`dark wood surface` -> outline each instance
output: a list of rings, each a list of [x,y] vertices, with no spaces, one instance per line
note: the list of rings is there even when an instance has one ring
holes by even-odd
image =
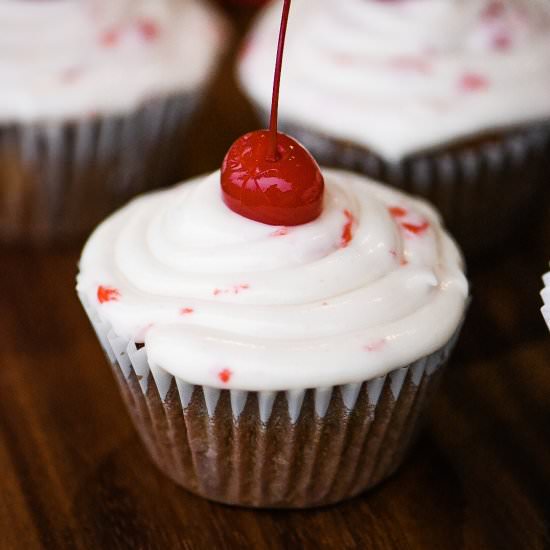
[[[402,468],[391,479],[369,494],[327,509],[304,511],[254,511],[213,504],[185,492],[163,477],[149,461],[131,425],[106,362],[73,290],[79,247],[48,251],[0,250],[0,549],[71,548],[98,549],[290,549],[313,548],[350,549],[550,549],[550,336],[540,316],[540,278],[550,258],[550,226],[548,222],[511,242],[503,243],[501,251],[469,265],[474,298],[464,332],[443,385],[431,409],[425,431]],[[230,142],[254,123],[244,101],[236,93],[228,60],[194,128],[186,150],[189,176],[216,168]]]

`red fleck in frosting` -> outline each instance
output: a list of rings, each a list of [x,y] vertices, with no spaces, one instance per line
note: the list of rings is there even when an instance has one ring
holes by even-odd
[[[282,237],[288,235],[289,231],[289,229],[285,227],[281,227],[273,232],[271,235],[271,236],[276,237]]]
[[[144,40],[148,41],[152,41],[158,38],[161,32],[159,24],[155,20],[146,18],[143,18],[137,21],[137,27],[140,33]]]
[[[391,216],[395,218],[400,227],[408,233],[419,236],[425,233],[430,228],[430,224],[426,219],[414,212],[408,212],[405,208],[398,206],[392,206],[387,209]],[[393,255],[397,255],[395,250],[390,251]]]
[[[231,378],[233,373],[230,369],[225,368],[219,372],[218,375],[219,380],[223,383],[226,384],[230,381]]]
[[[490,21],[503,17],[505,15],[506,9],[505,5],[503,0],[490,0],[484,7],[481,12],[481,17]]]
[[[347,209],[343,211],[346,221],[342,231],[341,242],[341,247],[344,248],[348,246],[352,240],[353,236],[352,232],[354,221],[354,217],[352,213]]]
[[[365,351],[372,352],[378,352],[382,350],[385,346],[386,344],[386,338],[382,338],[371,342],[365,346]]]
[[[550,117],[548,94],[550,86],[550,9],[546,0],[422,0],[384,1],[353,0],[337,1],[302,0],[293,7],[293,26],[300,31],[287,46],[284,74],[284,99],[280,108],[280,119],[323,135],[368,148],[389,161],[399,161],[411,154],[442,146],[480,133],[543,120]],[[268,111],[271,97],[270,73],[279,21],[279,3],[275,2],[260,15],[247,40],[247,49],[239,61],[239,75],[242,89],[261,110]]]
[[[388,210],[393,217],[398,218],[404,217],[407,215],[407,211],[405,208],[397,206],[393,206],[388,208]]]
[[[467,92],[473,92],[485,90],[489,87],[489,82],[488,78],[481,74],[475,73],[466,73],[461,76],[459,83],[461,89]]]
[[[97,287],[97,299],[100,304],[113,301],[117,301],[120,297],[120,293],[117,289],[110,287],[102,286]]]
[[[219,193],[219,172],[135,200],[99,226],[86,245],[81,260],[77,288],[116,335],[129,340],[144,339],[144,350],[152,364],[190,383],[230,389],[257,391],[329,386],[365,380],[422,357],[446,344],[462,319],[468,290],[458,249],[444,231],[436,213],[429,205],[355,174],[324,169],[325,191],[323,213],[311,223],[292,227],[284,238],[272,236],[279,229],[241,216],[226,207]],[[108,281],[99,295],[111,299],[107,308],[97,300],[97,281]]]
[[[420,235],[422,234],[429,229],[430,225],[426,220],[418,224],[408,223],[404,223],[403,222],[402,227],[408,231],[416,235]]]
[[[142,17],[138,18],[126,20],[120,23],[118,27],[101,31],[98,36],[100,45],[108,48],[112,48],[120,45],[122,41],[126,41],[131,39],[132,34],[137,34],[139,38],[146,42],[150,42],[159,38],[161,31],[159,23],[155,19]]]
[[[233,285],[231,287],[223,289],[217,288],[213,289],[213,296],[219,296],[225,294],[234,294],[236,295],[250,288],[250,284],[242,283],[241,284]]]
[[[99,41],[100,45],[109,48],[116,46],[120,38],[120,31],[116,29],[108,29],[99,33]]]

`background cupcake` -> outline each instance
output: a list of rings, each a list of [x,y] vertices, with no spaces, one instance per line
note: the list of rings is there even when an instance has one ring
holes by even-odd
[[[531,207],[544,180],[550,132],[550,104],[547,91],[550,87],[550,11],[526,1],[502,2],[497,0],[373,2],[346,0],[342,2],[304,0],[294,5],[282,88],[281,125],[302,140],[322,162],[360,171],[428,198],[439,208],[457,239],[470,250],[478,250],[505,237]],[[277,30],[279,6],[275,3],[260,16],[240,59],[239,76],[243,89],[264,117],[268,112],[270,96],[269,75]]]
[[[45,2],[1,2],[0,7],[0,62],[4,74],[0,91],[0,241],[45,241],[66,239],[90,230],[97,221],[134,194],[151,186],[174,183],[181,174],[182,155],[181,132],[211,75],[224,44],[225,27],[207,3],[194,0],[52,0]]]
[[[219,172],[165,191],[139,198],[101,224],[87,243],[81,259],[77,290],[112,366],[140,436],[157,465],[174,480],[193,492],[217,501],[248,506],[301,507],[327,504],[351,497],[385,479],[399,466],[418,425],[418,420],[459,332],[469,291],[457,247],[442,229],[437,214],[427,204],[354,174],[328,170],[324,172],[326,191],[323,214],[313,222],[291,227],[275,227],[248,219],[228,209],[221,198]]]

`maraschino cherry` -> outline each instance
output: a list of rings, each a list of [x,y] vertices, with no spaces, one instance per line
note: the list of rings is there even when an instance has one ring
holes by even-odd
[[[309,152],[299,143],[290,136],[277,132],[278,103],[283,53],[289,12],[291,0],[284,0],[276,63],[270,125],[270,129],[251,132],[239,138],[230,148],[223,162],[221,173],[221,183],[223,200],[230,209],[247,218],[270,225],[293,226],[311,222],[319,216],[322,210],[324,182],[319,166]]]

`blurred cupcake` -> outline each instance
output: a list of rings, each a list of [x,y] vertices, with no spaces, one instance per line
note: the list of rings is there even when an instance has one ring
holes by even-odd
[[[353,0],[303,0],[295,4],[290,24],[280,107],[281,127],[299,138],[322,163],[358,171],[432,200],[457,238],[469,250],[480,250],[509,234],[532,207],[544,180],[550,141],[550,11],[537,2],[486,0],[411,0],[392,2]],[[242,88],[265,119],[269,109],[271,93],[269,76],[274,56],[280,6],[275,1],[259,18],[243,50],[238,70]]]
[[[0,2],[0,63],[3,73],[0,95],[0,242],[9,242],[65,240],[87,232],[103,217],[136,193],[149,187],[173,183],[181,177],[181,132],[213,71],[224,44],[225,25],[205,2],[193,0],[50,0],[46,2]]]
[[[541,292],[541,296],[543,300],[543,306],[541,310],[543,316],[550,330],[550,272],[544,275],[543,278],[544,287]]]
[[[457,337],[465,311],[468,289],[457,247],[443,229],[435,211],[425,203],[352,173],[324,170],[325,198],[322,215],[312,222],[292,227],[276,227],[247,219],[227,208],[221,198],[219,172],[170,189],[138,198],[100,225],[85,245],[76,288],[112,366],[140,436],[159,468],[180,485],[209,499],[232,504],[265,507],[305,507],[328,504],[353,496],[389,477],[400,464],[417,428],[419,419]]]

